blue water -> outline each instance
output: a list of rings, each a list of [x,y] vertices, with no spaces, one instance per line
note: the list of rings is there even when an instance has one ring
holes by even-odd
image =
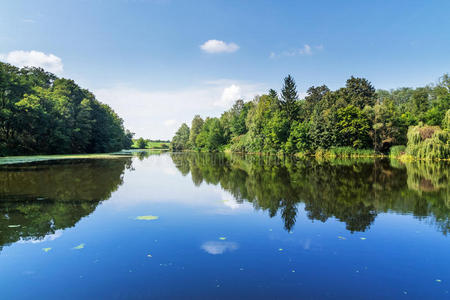
[[[47,165],[40,171],[34,166],[0,171],[6,178],[13,173],[26,173],[28,168],[43,173],[32,180],[39,186],[31,188],[32,183],[23,186],[21,195],[12,195],[15,187],[3,185],[2,201],[27,201],[25,205],[4,208],[1,212],[5,221],[11,220],[14,207],[15,224],[2,222],[0,235],[18,235],[12,241],[3,245],[0,254],[0,299],[270,299],[450,299],[450,240],[432,214],[419,217],[412,211],[390,207],[384,211],[376,208],[377,214],[373,221],[362,230],[349,230],[345,221],[332,216],[323,221],[308,217],[307,201],[296,203],[295,225],[287,231],[281,209],[272,217],[267,209],[245,199],[238,199],[222,184],[204,181],[197,186],[193,183],[192,169],[185,175],[177,168],[170,154],[162,154],[139,159],[133,158],[131,164],[113,176],[121,178],[121,182],[112,186],[110,195],[106,194],[86,216],[82,214],[58,229],[53,225],[66,221],[54,214],[62,208],[28,217],[29,211],[49,204],[47,199],[33,199],[52,195],[54,202],[60,198],[51,194],[56,185],[66,183],[68,190],[75,185],[81,185],[76,190],[82,194],[67,195],[62,206],[82,207],[97,185],[106,185],[101,176],[92,175],[92,180],[83,195],[83,183],[70,173],[80,168],[76,163],[54,167],[66,169],[69,174],[62,175]],[[25,218],[33,218],[33,226],[47,222],[52,229],[25,235],[21,231],[25,225],[33,233]],[[400,170],[399,188],[410,190],[406,183],[406,170]],[[435,195],[432,201],[442,201],[448,205],[448,192]],[[158,216],[156,220],[136,220],[138,216]],[[109,165],[92,168],[100,173],[108,171]],[[448,221],[448,210],[443,209],[439,218]],[[67,176],[61,181],[52,182],[54,175]],[[417,191],[418,197],[426,199],[425,191]],[[90,162],[82,162],[83,168],[91,168]],[[220,163],[211,167],[212,172],[219,169]],[[217,174],[217,181],[222,180],[223,175]],[[39,185],[48,185],[41,191]],[[274,194],[283,192],[274,188]]]

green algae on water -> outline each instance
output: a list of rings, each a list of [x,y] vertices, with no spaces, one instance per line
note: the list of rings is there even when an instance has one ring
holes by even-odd
[[[85,246],[85,244],[83,243],[79,245],[71,249],[77,250],[80,250],[84,248]]]
[[[140,216],[136,217],[136,220],[155,220],[160,219],[158,218],[160,217],[151,215],[147,215],[145,216]]]

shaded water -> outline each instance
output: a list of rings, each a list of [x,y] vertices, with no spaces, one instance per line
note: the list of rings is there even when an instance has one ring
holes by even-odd
[[[166,153],[129,158],[76,160],[32,165],[14,165],[0,168],[0,285],[3,299],[43,298],[47,299],[110,298],[283,299],[306,299],[341,298],[364,299],[386,298],[395,299],[448,299],[450,287],[450,241],[447,235],[450,229],[449,164],[419,162],[404,164],[384,160],[326,161],[287,159],[282,160],[272,156],[246,156],[214,154]]]

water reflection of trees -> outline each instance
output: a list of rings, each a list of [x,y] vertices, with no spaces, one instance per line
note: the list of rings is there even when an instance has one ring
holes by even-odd
[[[412,214],[418,218],[432,222],[445,234],[450,230],[449,215],[450,210],[448,181],[449,177],[448,164],[434,164],[422,162],[395,165],[386,160],[330,161],[320,161],[309,159],[278,158],[274,156],[236,155],[189,153],[185,154],[172,154],[173,161],[183,175],[191,174],[194,184],[199,185],[203,182],[219,185],[234,196],[238,202],[249,201],[257,209],[266,210],[272,218],[279,212],[285,223],[286,230],[291,230],[295,224],[298,204],[303,203],[308,216],[312,220],[326,221],[330,218],[335,218],[345,223],[349,231],[364,231],[370,227],[378,213],[390,211],[398,213]]]
[[[40,164],[33,166],[13,166],[0,168],[0,249],[5,245],[21,240],[32,240],[41,239],[50,234],[54,234],[58,230],[74,226],[81,218],[92,213],[101,201],[110,198],[111,194],[122,184],[124,169],[131,167],[131,158],[110,159],[78,161],[62,161],[58,164]]]

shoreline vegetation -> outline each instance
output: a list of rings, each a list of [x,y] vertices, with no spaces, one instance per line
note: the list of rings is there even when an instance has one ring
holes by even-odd
[[[271,88],[267,94],[256,96],[252,101],[246,102],[240,99],[219,117],[208,117],[204,119],[199,115],[194,116],[190,128],[185,122],[181,125],[172,140],[170,146],[173,151],[224,152],[307,156],[319,158],[326,157],[352,158],[363,157],[393,157],[403,160],[450,160],[450,75],[444,74],[436,83],[416,88],[400,88],[393,90],[376,90],[367,79],[352,77],[346,81],[346,86],[332,92],[326,85],[310,87],[304,99],[299,98],[295,81],[290,75],[286,76],[280,94]]]
[[[169,150],[170,148],[170,141],[145,139],[141,137],[137,139],[133,139],[133,144],[131,145],[131,149],[144,149],[163,150]]]
[[[40,68],[30,67],[18,68],[9,64],[0,62],[0,156],[51,154],[66,154],[105,153],[118,151],[131,147],[133,134],[124,128],[123,121],[109,106],[98,101],[91,92],[78,86],[73,80],[61,78]]]
[[[163,149],[131,149],[129,150],[122,150],[117,152],[105,153],[83,154],[66,154],[62,155],[58,154],[52,155],[40,155],[18,156],[12,156],[0,157],[0,167],[3,166],[23,164],[33,164],[50,162],[53,163],[57,161],[74,160],[101,159],[118,159],[126,157],[140,156],[147,156],[153,153],[162,153]]]

